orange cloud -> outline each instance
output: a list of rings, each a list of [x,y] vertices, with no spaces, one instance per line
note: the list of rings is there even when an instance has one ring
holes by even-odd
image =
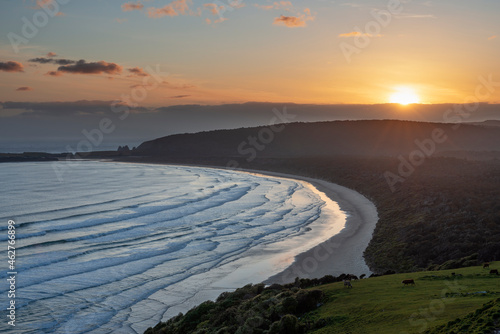
[[[214,15],[218,15],[219,13],[219,9],[223,9],[222,5],[220,8],[217,4],[211,3],[206,3],[208,4],[204,4],[204,7],[210,10],[210,12]]]
[[[50,71],[45,74],[45,75],[49,76],[53,76],[57,77],[62,76],[62,73],[57,71]]]
[[[180,12],[181,15],[190,14],[189,7],[189,3],[191,3],[191,0],[175,0],[161,8],[157,8],[153,7],[148,8],[148,16],[152,18],[159,18],[165,16],[178,16]]]
[[[296,27],[304,27],[307,25],[306,24],[305,20],[300,17],[290,16],[286,16],[282,15],[279,17],[274,19],[274,25],[284,25],[291,28]]]
[[[189,8],[188,1],[191,2],[191,0],[176,0],[171,3],[171,4],[177,11],[184,15],[185,13],[189,11]]]
[[[141,68],[137,67],[134,68],[131,68],[127,70],[131,73],[133,73],[129,76],[148,76],[150,75]]]
[[[36,0],[36,6],[32,7],[29,8],[34,9],[42,9],[42,8],[50,5],[55,1],[53,0]]]
[[[316,18],[312,14],[309,8],[305,8],[302,12],[295,9],[292,4],[288,1],[274,2],[274,8],[278,9],[283,7],[286,11],[290,11],[296,13],[294,16],[290,15],[290,16],[281,15],[280,17],[275,18],[273,24],[276,25],[283,25],[291,28],[298,27],[305,27],[307,21],[312,21]]]
[[[278,9],[284,9],[290,11],[293,7],[292,3],[289,1],[277,1],[270,5],[264,5],[254,4],[255,7],[265,10]]]
[[[122,5],[121,7],[124,12],[129,11],[138,10],[142,10],[144,7],[144,5],[138,1],[135,3],[131,2],[123,4]]]
[[[148,8],[148,16],[152,18],[159,18],[165,16],[177,16],[178,14],[171,5],[167,5],[161,8],[153,8],[155,7]]]
[[[28,7],[35,10],[37,10],[45,8],[50,8],[50,7],[54,8],[57,4],[55,0],[35,0],[36,6]],[[61,12],[59,12],[54,15],[56,16],[65,16],[65,14]]]
[[[274,5],[264,5],[254,4],[255,7],[265,10],[270,10],[274,8]]]
[[[495,35],[492,36],[488,38],[488,40],[492,40],[497,38],[497,36]]]
[[[0,62],[0,71],[11,72],[24,72],[24,69],[23,64],[15,61],[8,61],[6,62]]]
[[[205,19],[207,20],[205,20],[207,24],[213,24],[211,23],[215,24],[223,22],[229,19],[227,18],[221,18],[213,21],[208,18]]]
[[[57,55],[57,54],[53,52],[48,52],[50,53],[47,53],[46,57],[53,58],[51,57],[56,57]]]

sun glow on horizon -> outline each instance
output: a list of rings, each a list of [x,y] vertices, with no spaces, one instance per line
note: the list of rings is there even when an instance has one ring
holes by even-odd
[[[390,103],[395,103],[403,105],[407,105],[411,104],[420,103],[420,98],[416,92],[411,88],[407,87],[398,87],[395,91],[390,97]]]

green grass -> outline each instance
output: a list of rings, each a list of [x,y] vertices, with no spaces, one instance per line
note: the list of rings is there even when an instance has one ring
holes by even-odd
[[[327,301],[315,311],[308,314],[303,318],[311,320],[326,319],[328,325],[320,329],[310,332],[315,334],[348,333],[352,334],[387,333],[422,333],[431,328],[445,324],[458,318],[462,318],[480,308],[486,303],[500,297],[500,276],[489,274],[489,270],[481,267],[470,267],[450,270],[421,272],[406,274],[399,274],[354,281],[352,290],[345,288],[341,282],[312,288],[321,290],[327,295]],[[416,286],[405,286],[400,282],[405,279],[415,279]],[[500,262],[491,263],[491,268],[500,268]],[[452,271],[462,277],[451,276]],[[488,293],[478,293],[484,291]]]

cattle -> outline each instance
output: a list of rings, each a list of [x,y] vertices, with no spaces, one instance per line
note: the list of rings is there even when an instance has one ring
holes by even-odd
[[[489,263],[487,262],[485,263],[483,263],[483,270],[485,268],[489,268]]]
[[[491,269],[493,270],[489,270],[491,271],[488,273],[493,274],[499,275],[498,269]]]
[[[348,280],[344,280],[344,287],[351,288],[352,288],[352,285],[350,281]]]
[[[402,284],[406,285],[404,286],[409,285],[415,285],[415,283],[413,279],[406,279],[402,281]]]

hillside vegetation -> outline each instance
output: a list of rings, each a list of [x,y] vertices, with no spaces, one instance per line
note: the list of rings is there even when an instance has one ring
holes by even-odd
[[[393,156],[400,154],[407,154],[419,148],[415,141],[423,142],[434,137],[448,139],[435,146],[435,153],[462,151],[499,151],[500,127],[488,127],[462,124],[457,128],[455,124],[447,124],[386,120],[372,121],[345,121],[306,123],[295,123],[266,127],[211,131],[192,134],[181,134],[164,137],[142,143],[134,153],[175,157],[243,157],[250,160],[256,154],[260,157],[302,158],[307,157],[346,155],[354,155],[366,157]],[[435,130],[440,130],[441,136],[435,136]]]
[[[312,333],[319,334],[336,333],[365,334],[424,333],[428,334],[459,333],[491,334],[500,327],[500,276],[489,274],[489,270],[477,266],[451,270],[419,272],[408,274],[397,274],[352,281],[353,288],[346,288],[342,281],[305,288],[312,283],[321,283],[321,281],[301,280],[286,286],[273,286],[266,288],[262,285],[250,285],[230,293],[224,293],[214,302],[208,301],[189,311],[147,330],[145,334],[170,333],[208,333],[286,334]],[[403,285],[402,281],[410,278],[415,280],[415,285]],[[498,268],[500,263],[493,263],[491,267]]]

